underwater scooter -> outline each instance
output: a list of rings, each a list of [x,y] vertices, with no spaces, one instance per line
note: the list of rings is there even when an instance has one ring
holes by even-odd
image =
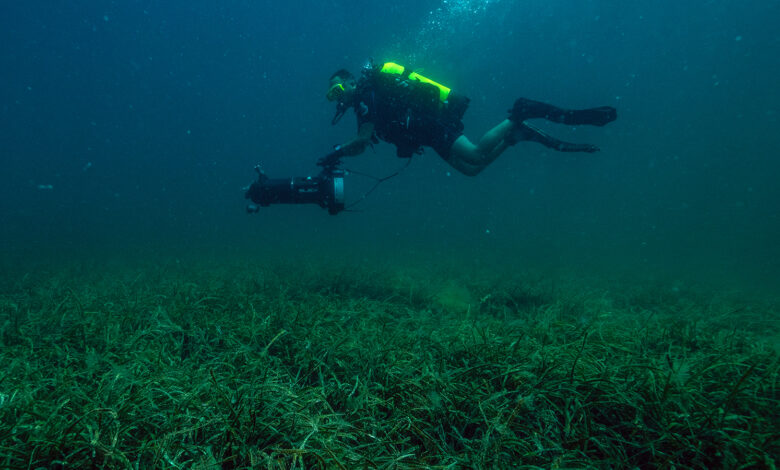
[[[246,188],[245,197],[253,202],[245,207],[248,213],[259,213],[259,206],[266,207],[272,204],[317,204],[328,211],[330,215],[335,215],[345,209],[344,196],[344,179],[345,171],[339,168],[343,152],[338,146],[335,151],[320,159],[316,164],[323,168],[317,176],[295,177],[272,179],[268,177],[258,164],[255,168],[259,179]]]
[[[272,179],[268,177],[259,165],[254,166],[259,178],[245,189],[245,198],[253,201],[245,207],[248,214],[260,212],[260,207],[266,207],[272,204],[316,204],[327,210],[329,214],[335,215],[342,211],[347,210],[364,200],[371,193],[383,182],[400,174],[410,163],[412,159],[407,159],[406,165],[386,177],[378,177],[352,170],[347,170],[339,168],[344,153],[340,146],[336,146],[335,150],[317,161],[317,165],[323,168],[317,176],[295,177]],[[363,176],[374,180],[375,184],[367,191],[349,205],[345,205],[344,184],[344,177],[348,174],[354,174]]]

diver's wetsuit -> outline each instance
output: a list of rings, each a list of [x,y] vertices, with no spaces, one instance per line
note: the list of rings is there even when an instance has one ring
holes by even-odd
[[[468,106],[469,99],[451,91],[446,103],[439,102],[439,89],[431,84],[410,81],[398,76],[380,73],[379,68],[375,67],[366,72],[357,84],[357,91],[353,105],[357,118],[358,127],[367,122],[374,124],[375,136],[397,146],[397,156],[407,158],[422,151],[421,146],[430,146],[443,158],[448,161],[453,143],[464,133],[462,118]],[[508,118],[516,124],[516,130],[506,138],[510,146],[520,141],[535,141],[555,150],[565,152],[594,152],[600,150],[595,145],[568,143],[552,137],[524,121],[528,119],[541,118],[554,122],[572,125],[584,124],[602,126],[616,119],[616,110],[610,107],[603,107],[580,110],[568,110],[520,97],[516,102]]]
[[[468,106],[469,99],[451,92],[447,102],[442,104],[439,100],[439,88],[426,83],[412,82],[393,75],[380,73],[376,67],[364,75],[358,83],[356,97],[353,105],[357,116],[358,128],[365,122],[373,123],[376,137],[396,145],[398,157],[407,158],[422,151],[421,146],[431,146],[443,159],[448,159],[452,145],[463,133],[464,126],[461,119]]]

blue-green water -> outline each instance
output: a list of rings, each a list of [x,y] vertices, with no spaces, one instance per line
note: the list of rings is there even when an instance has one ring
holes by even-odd
[[[264,260],[275,258],[311,261],[431,263],[530,270],[560,270],[724,283],[739,288],[777,289],[780,274],[778,156],[780,152],[778,73],[780,1],[653,2],[482,1],[425,0],[400,2],[133,1],[119,2],[5,2],[0,16],[0,267],[24,271],[55,262],[123,262],[196,258]],[[524,96],[574,108],[607,105],[618,107],[619,119],[605,128],[544,127],[564,139],[595,143],[603,149],[597,154],[558,154],[528,142],[511,149],[476,178],[457,174],[431,150],[415,158],[403,174],[384,183],[352,212],[332,217],[318,207],[276,206],[249,217],[241,188],[253,180],[252,166],[261,161],[272,176],[315,173],[314,161],[355,133],[353,115],[332,128],[333,105],[324,99],[328,76],[341,66],[357,71],[369,57],[406,63],[472,98],[465,120],[467,136],[474,140],[500,120],[517,97]],[[348,162],[350,168],[382,177],[403,165],[389,143]],[[347,199],[355,201],[373,182],[354,175],[347,178]]]

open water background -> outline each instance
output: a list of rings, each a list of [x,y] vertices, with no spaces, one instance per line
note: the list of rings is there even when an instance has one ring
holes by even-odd
[[[557,270],[666,279],[672,282],[709,282],[776,292],[780,276],[779,93],[778,76],[780,2],[773,0],[671,2],[537,0],[356,2],[180,1],[4,2],[0,13],[0,267],[23,271],[60,262],[158,262],[189,257],[217,260],[340,262],[350,264],[417,263],[518,270]],[[603,149],[597,154],[558,154],[531,143],[518,144],[475,179],[456,174],[432,151],[415,158],[403,174],[384,183],[352,212],[332,217],[318,207],[270,207],[253,216],[245,215],[242,188],[253,180],[252,166],[261,161],[271,176],[314,174],[316,159],[356,132],[352,115],[331,128],[333,106],[324,99],[328,76],[342,66],[357,72],[369,57],[404,63],[472,98],[465,133],[474,140],[500,120],[519,95],[569,107],[616,106],[620,119],[604,128],[543,127],[563,139],[595,143]],[[403,166],[391,145],[383,144],[346,165],[382,177]],[[373,183],[353,175],[347,179],[348,199],[355,200]]]

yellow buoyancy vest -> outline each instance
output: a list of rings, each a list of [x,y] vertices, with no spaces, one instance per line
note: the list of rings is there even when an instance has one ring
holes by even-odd
[[[451,91],[451,89],[415,72],[409,73],[407,78],[412,81],[415,81],[432,85],[439,89],[439,99],[442,104],[446,103]],[[380,72],[404,77],[405,67],[401,65],[391,62],[387,62],[382,65]]]

